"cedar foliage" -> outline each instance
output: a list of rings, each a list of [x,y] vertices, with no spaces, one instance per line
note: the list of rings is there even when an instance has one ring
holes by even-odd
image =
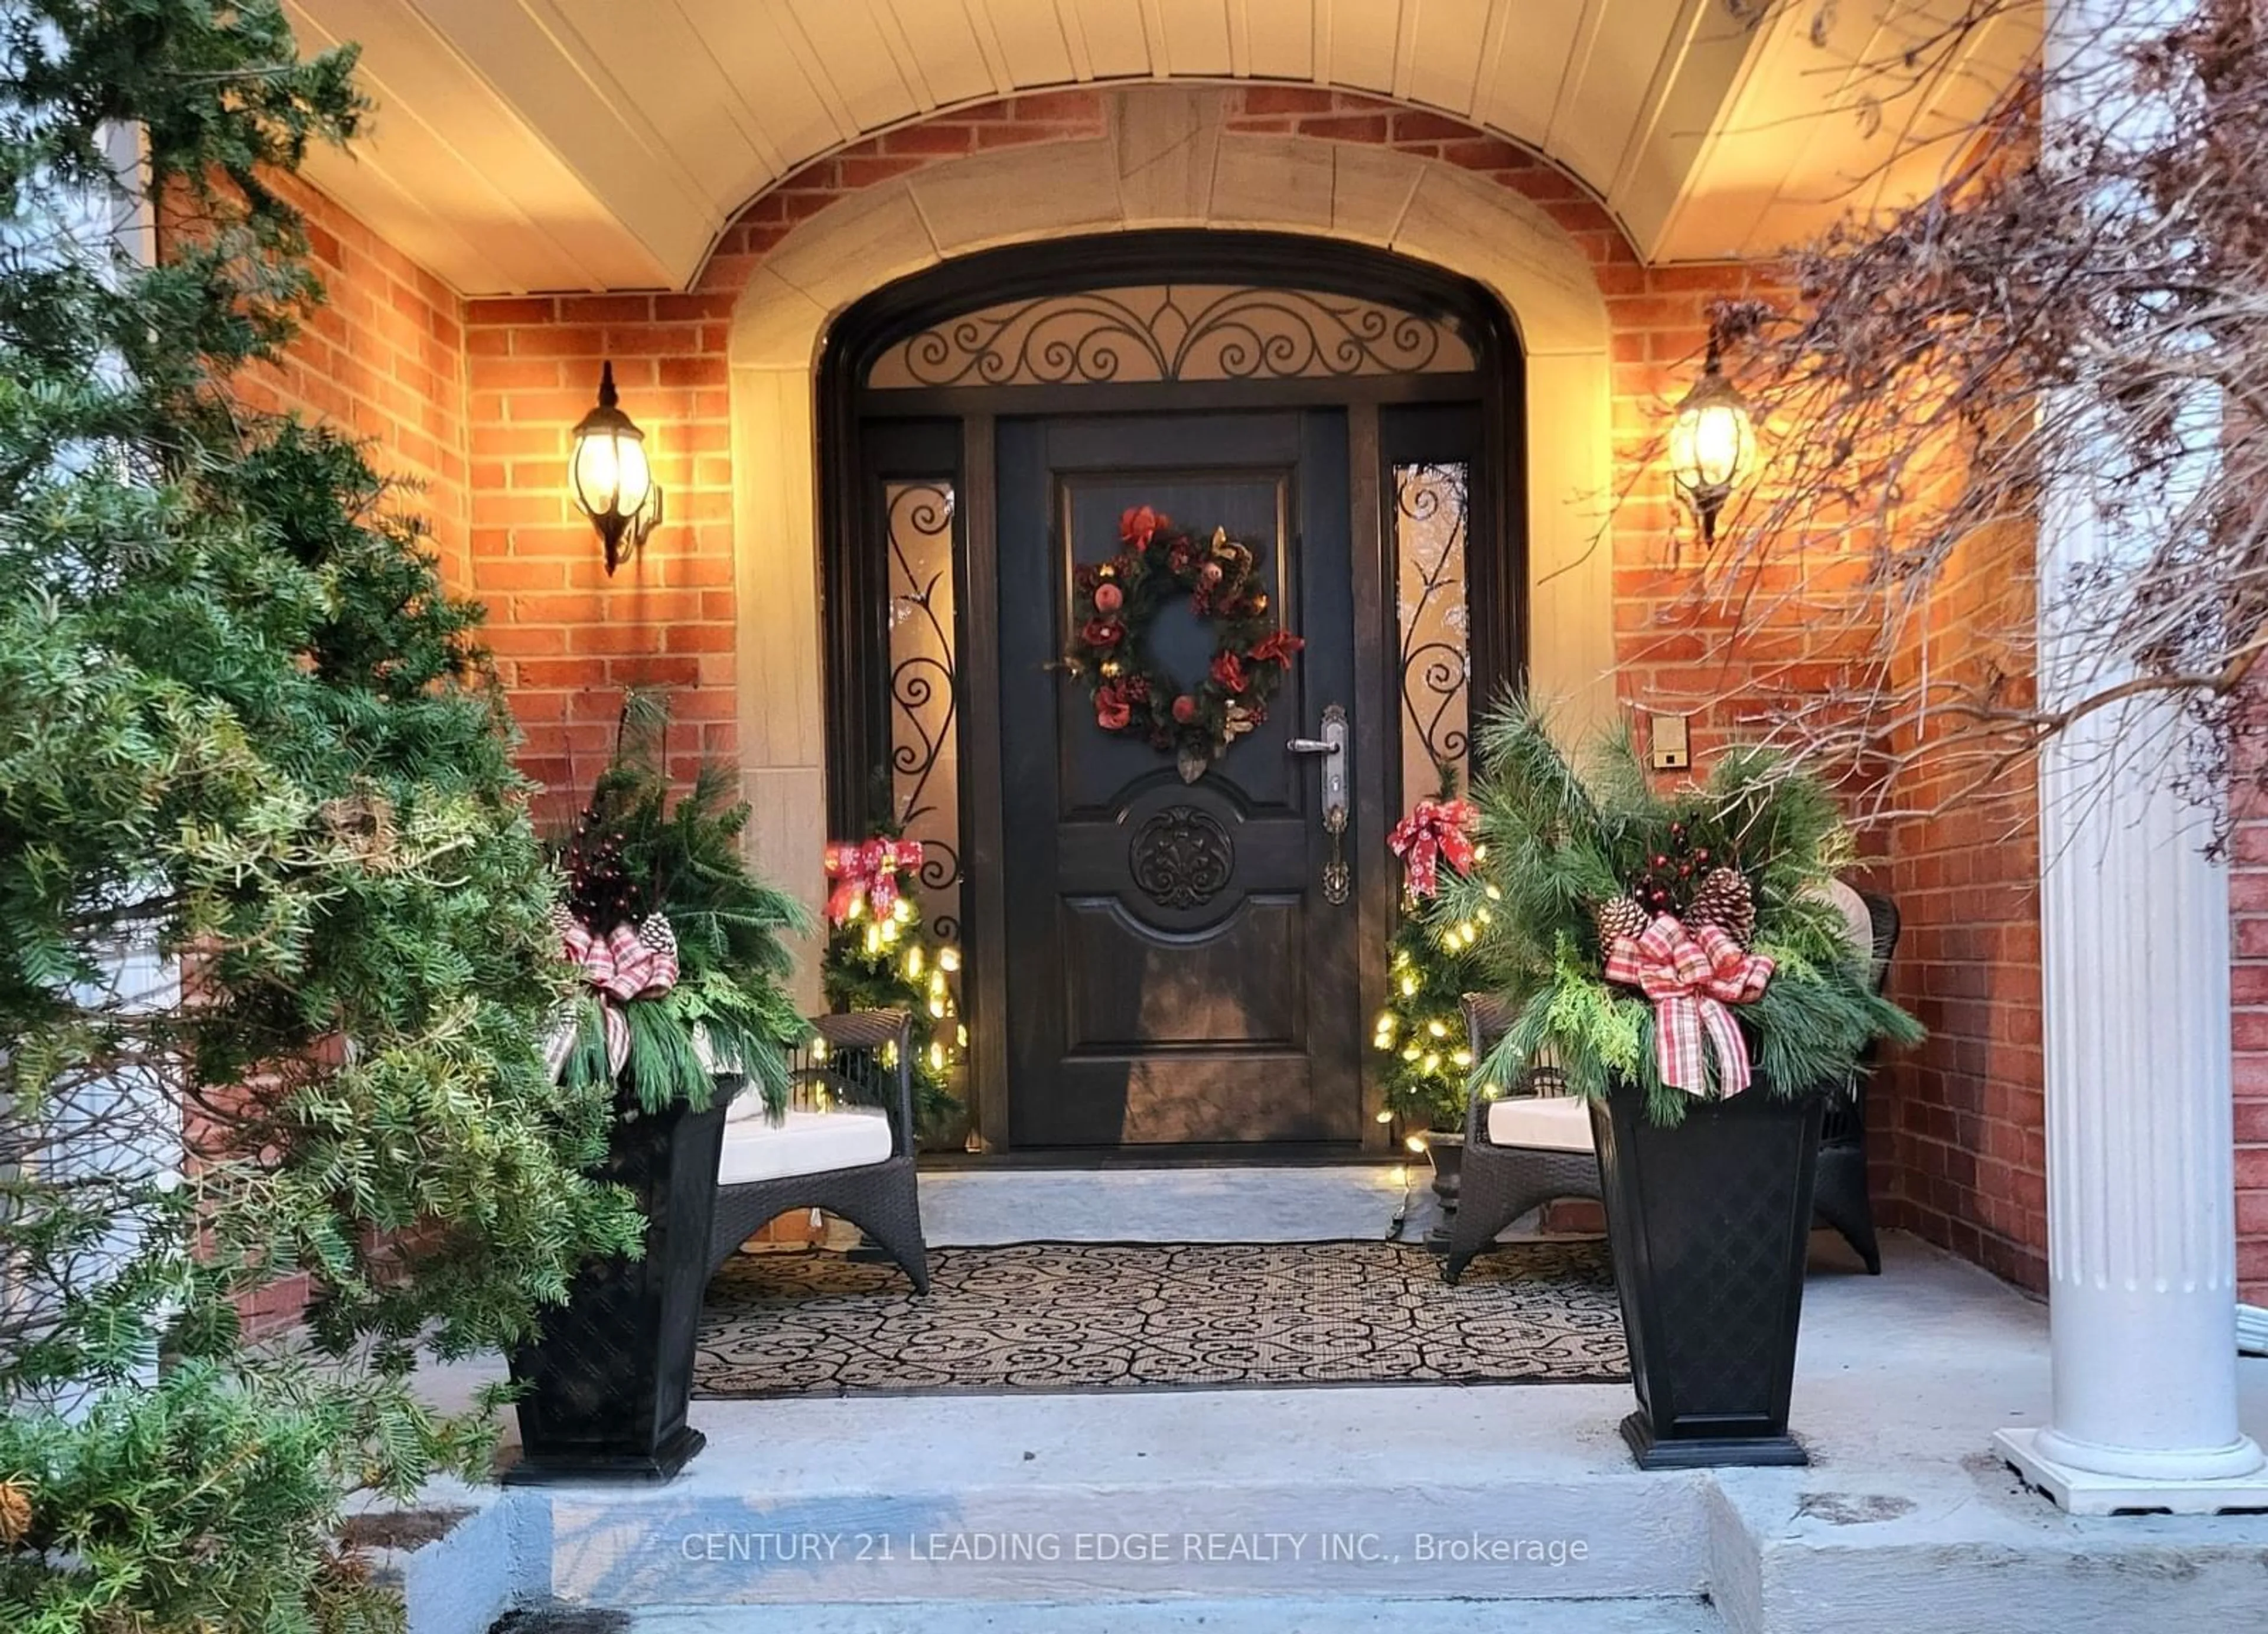
[[[529,821],[500,698],[476,640],[479,610],[445,593],[421,529],[355,445],[328,431],[248,411],[229,391],[236,371],[276,355],[316,295],[299,217],[274,188],[317,141],[344,141],[363,111],[349,49],[301,62],[276,0],[21,0],[0,15],[0,1626],[22,1632],[356,1630],[386,1623],[389,1603],[334,1541],[342,1500],[358,1490],[409,1496],[437,1469],[484,1470],[489,1413],[445,1417],[417,1402],[408,1383],[419,1344],[457,1354],[522,1336],[585,1254],[637,1250],[641,1224],[626,1199],[581,1173],[605,1150],[607,1098],[548,1081],[536,1031],[563,990],[549,914],[556,884]],[[302,1272],[316,1295],[304,1346],[248,1345],[238,1301]],[[166,201],[166,253],[145,266],[116,220],[150,198]],[[107,134],[140,127],[141,173],[114,171]]]
[[[1753,950],[1775,960],[1775,972],[1757,1001],[1734,1008],[1763,1088],[1777,1095],[1841,1092],[1852,1083],[1863,1049],[1876,1037],[1918,1042],[1922,1032],[1911,1017],[1875,992],[1864,955],[1851,947],[1840,912],[1815,890],[1853,861],[1852,843],[1830,789],[1774,750],[1746,746],[1726,750],[1705,783],[1658,792],[1626,729],[1602,736],[1578,768],[1552,740],[1545,716],[1525,698],[1508,697],[1491,710],[1478,735],[1479,769],[1472,786],[1483,850],[1469,876],[1444,872],[1441,910],[1481,928],[1472,953],[1514,1014],[1506,1037],[1476,1068],[1476,1081],[1513,1086],[1542,1061],[1557,1066],[1572,1093],[1600,1099],[1618,1081],[1638,1085],[1656,1122],[1679,1122],[1689,1097],[1659,1079],[1653,1006],[1637,991],[1606,983],[1595,908],[1629,890],[1681,831],[1747,878],[1757,913]]]

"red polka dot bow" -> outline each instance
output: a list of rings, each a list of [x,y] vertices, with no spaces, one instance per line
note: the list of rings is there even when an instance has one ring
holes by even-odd
[[[1438,890],[1438,865],[1444,860],[1460,874],[1469,872],[1474,859],[1473,833],[1477,825],[1477,812],[1464,800],[1419,800],[1414,810],[1390,831],[1388,847],[1405,865],[1407,887],[1412,897],[1431,897]]]
[[[862,843],[830,842],[822,856],[825,872],[833,884],[826,909],[830,923],[840,925],[857,914],[863,904],[877,920],[888,918],[900,895],[900,871],[917,872],[924,860],[923,846],[917,841],[878,837]]]

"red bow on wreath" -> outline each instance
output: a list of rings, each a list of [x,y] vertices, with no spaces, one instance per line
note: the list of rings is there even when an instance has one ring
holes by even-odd
[[[554,918],[561,931],[567,958],[578,968],[583,981],[595,990],[600,1005],[610,1072],[619,1075],[627,1061],[630,1049],[629,1026],[621,1006],[634,999],[662,994],[675,987],[681,973],[676,938],[665,916],[651,914],[636,930],[624,922],[602,937],[563,909],[556,909]],[[567,1051],[553,1047],[555,1076]],[[568,1034],[568,1049],[572,1047],[571,1023]]]
[[[1459,874],[1469,872],[1474,859],[1473,831],[1477,824],[1477,813],[1462,799],[1444,801],[1427,799],[1419,801],[1412,812],[1393,828],[1388,841],[1393,854],[1405,862],[1407,887],[1412,897],[1432,897],[1438,887],[1438,863],[1445,859]]]
[[[825,909],[829,922],[838,925],[850,919],[864,903],[878,920],[888,917],[900,895],[899,871],[918,871],[924,860],[921,843],[904,839],[873,838],[863,843],[830,842],[824,850],[823,865],[826,874],[836,882]]]
[[[1775,967],[1770,957],[1745,952],[1723,929],[1709,924],[1691,932],[1675,915],[1656,916],[1641,937],[1616,938],[1603,969],[1608,981],[1638,988],[1655,1006],[1657,1066],[1663,1083],[1695,1094],[1705,1093],[1708,1079],[1703,1038],[1713,1048],[1721,1092],[1726,1097],[1741,1093],[1751,1084],[1751,1069],[1745,1041],[1727,1005],[1754,1002],[1762,994]]]
[[[1252,662],[1272,662],[1288,668],[1294,655],[1304,648],[1304,639],[1285,629],[1279,629],[1271,632],[1258,644],[1252,647],[1246,656]]]

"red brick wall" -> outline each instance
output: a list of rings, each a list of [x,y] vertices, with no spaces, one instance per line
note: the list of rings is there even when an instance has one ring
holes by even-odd
[[[623,688],[645,685],[673,689],[675,753],[685,761],[735,754],[735,604],[725,337],[732,293],[554,296],[471,302],[467,310],[473,514],[471,590],[491,609],[491,643],[529,744],[524,762],[533,776],[563,793],[585,787],[608,752]],[[609,579],[593,528],[574,506],[566,482],[571,428],[594,403],[602,359],[610,358],[625,407],[647,431],[649,458],[664,493],[666,524],[652,549],[638,554]]]
[[[2268,1305],[2268,797],[2259,787],[2261,747],[2247,745],[2239,769],[2235,830],[2231,839],[2232,980],[2237,1251],[2242,1299]]]
[[[1884,1217],[2029,1289],[2045,1289],[2046,1204],[2036,789],[2028,772],[1984,790],[1971,788],[1977,768],[1960,756],[1941,756],[1933,772],[1901,777],[1900,807],[1939,813],[1896,823],[1881,878],[1904,915],[1904,937],[1893,971],[1893,994],[1931,1030],[1927,1042],[1895,1058],[1870,1105],[1871,1128],[1890,1137],[1873,1144]],[[1947,681],[2007,668],[1988,632],[2019,626],[2028,619],[2033,592],[2030,537],[2015,530],[1972,543],[1952,563],[1931,605],[1929,626],[1913,630],[1896,665],[1902,676],[1924,663]]]
[[[282,364],[252,370],[238,384],[243,397],[255,405],[328,421],[372,443],[373,462],[382,474],[404,481],[397,508],[427,519],[446,579],[455,588],[468,584],[471,506],[467,439],[463,300],[439,279],[386,242],[327,196],[304,185],[284,189],[306,213],[313,259],[327,296]]]

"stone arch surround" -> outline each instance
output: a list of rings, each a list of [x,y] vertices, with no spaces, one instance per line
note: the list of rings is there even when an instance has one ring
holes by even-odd
[[[830,322],[860,296],[961,255],[1034,239],[1171,226],[1287,232],[1363,242],[1464,276],[1493,293],[1511,315],[1526,358],[1531,675],[1574,726],[1603,718],[1615,705],[1612,555],[1600,539],[1613,476],[1611,325],[1591,252],[1540,202],[1476,170],[1433,156],[1285,132],[1231,129],[1227,94],[1218,91],[1144,86],[1110,93],[1096,134],[934,162],[834,200],[786,230],[750,271],[732,313],[728,345],[739,628],[737,679],[743,767],[758,798],[760,852],[785,858],[814,857],[823,843],[825,732],[820,701],[815,372]]]

